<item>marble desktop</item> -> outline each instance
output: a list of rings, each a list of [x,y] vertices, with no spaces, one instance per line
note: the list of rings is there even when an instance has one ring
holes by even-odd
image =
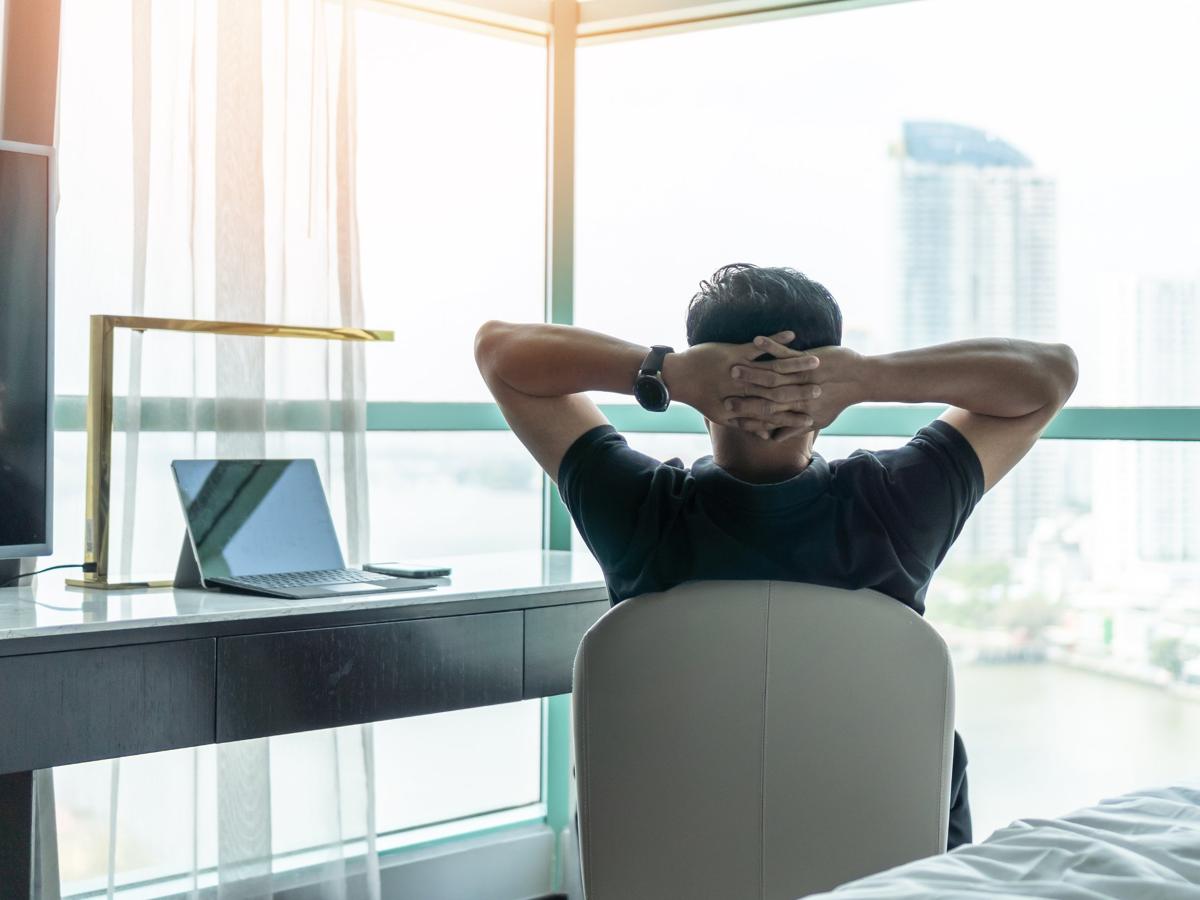
[[[24,638],[87,633],[127,628],[138,629],[278,616],[409,606],[424,603],[549,593],[565,588],[603,588],[602,573],[590,554],[561,551],[515,551],[511,552],[439,557],[432,561],[450,565],[453,573],[441,585],[427,590],[299,600],[201,590],[163,588],[122,591],[91,591],[65,586],[61,572],[43,574],[35,585],[0,589],[0,642],[19,641]]]

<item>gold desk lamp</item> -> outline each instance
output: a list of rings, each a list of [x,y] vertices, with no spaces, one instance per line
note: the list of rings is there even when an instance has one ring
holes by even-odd
[[[92,315],[90,319],[89,387],[86,416],[87,444],[87,468],[86,472],[84,558],[87,569],[82,578],[68,578],[67,584],[74,587],[107,590],[172,586],[173,580],[114,582],[108,580],[108,534],[114,400],[113,391],[113,335],[118,327],[142,333],[149,330],[221,335],[295,338],[346,341],[389,342],[394,339],[393,332],[352,328],[314,327],[129,316]]]

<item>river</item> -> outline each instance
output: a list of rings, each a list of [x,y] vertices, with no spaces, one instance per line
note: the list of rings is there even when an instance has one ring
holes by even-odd
[[[957,726],[967,746],[970,795],[977,841],[1016,818],[1056,816],[1130,790],[1187,781],[1200,784],[1200,702],[1175,696],[1163,689],[1048,663],[994,664],[956,663]]]

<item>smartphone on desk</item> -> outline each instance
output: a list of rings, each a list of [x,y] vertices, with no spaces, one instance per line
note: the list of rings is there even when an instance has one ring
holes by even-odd
[[[363,570],[396,577],[413,578],[432,578],[450,576],[451,568],[447,566],[427,562],[415,561],[399,562],[369,563],[363,565]]]

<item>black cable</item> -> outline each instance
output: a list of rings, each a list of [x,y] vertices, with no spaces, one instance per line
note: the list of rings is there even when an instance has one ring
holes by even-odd
[[[0,587],[6,587],[24,578],[44,573],[49,571],[68,568],[81,568],[85,571],[94,571],[94,564],[82,563],[64,564],[51,566],[35,571],[20,574],[0,583]]]

